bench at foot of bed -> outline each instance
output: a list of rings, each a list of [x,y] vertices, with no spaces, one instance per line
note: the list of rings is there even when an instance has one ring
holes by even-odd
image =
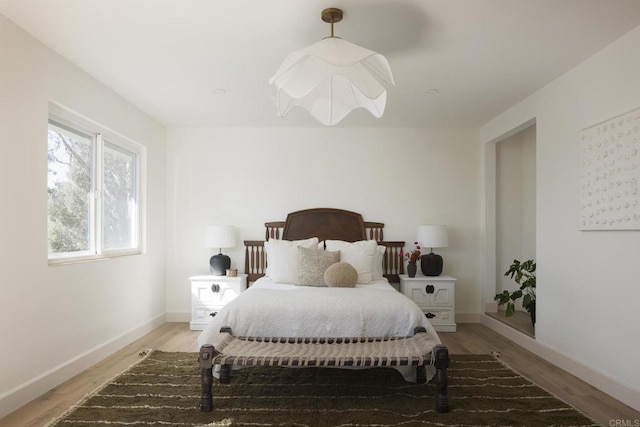
[[[336,367],[376,367],[417,366],[417,382],[426,383],[426,365],[434,364],[435,370],[436,396],[435,403],[437,412],[448,412],[447,371],[449,364],[448,350],[446,346],[436,343],[427,333],[425,328],[417,327],[412,336],[406,337],[376,338],[330,338],[234,337],[230,328],[224,327],[220,331],[217,348],[209,344],[202,346],[198,358],[201,370],[202,395],[200,402],[201,411],[208,412],[213,410],[213,369],[215,365],[220,365],[219,379],[220,383],[230,383],[231,366]]]

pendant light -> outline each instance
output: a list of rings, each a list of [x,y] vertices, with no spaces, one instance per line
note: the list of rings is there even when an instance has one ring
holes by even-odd
[[[386,58],[382,55],[334,36],[333,25],[343,19],[343,11],[334,7],[323,10],[321,17],[323,21],[331,24],[331,35],[308,47],[289,54],[277,72],[269,81],[277,87],[277,106],[279,115],[284,116],[295,107],[302,107],[321,123],[330,126],[338,123],[355,108],[364,108],[377,118],[381,117],[385,109],[387,95],[385,85],[395,85],[392,73]]]

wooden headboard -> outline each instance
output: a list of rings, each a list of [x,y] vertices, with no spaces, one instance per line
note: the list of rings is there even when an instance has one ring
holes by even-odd
[[[390,282],[395,283],[399,282],[399,275],[404,273],[404,263],[402,258],[404,242],[400,241],[383,241],[383,223],[375,222],[365,222],[359,213],[333,208],[316,208],[293,212],[288,214],[286,221],[265,222],[265,240],[245,240],[245,271],[248,275],[248,281],[252,282],[265,275],[267,263],[266,254],[264,250],[264,242],[272,238],[287,240],[298,240],[314,237],[318,237],[320,241],[329,240],[340,240],[352,242],[363,240],[376,240],[379,245],[387,247],[383,259],[383,274]]]

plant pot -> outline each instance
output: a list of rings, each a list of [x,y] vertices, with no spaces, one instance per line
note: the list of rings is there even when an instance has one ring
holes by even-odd
[[[416,276],[417,270],[417,265],[415,262],[413,263],[410,262],[407,267],[407,272],[409,277],[412,278]]]

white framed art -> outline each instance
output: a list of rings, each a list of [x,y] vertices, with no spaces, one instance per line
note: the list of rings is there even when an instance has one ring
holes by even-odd
[[[580,230],[640,230],[640,108],[638,108],[582,130],[579,135]]]

